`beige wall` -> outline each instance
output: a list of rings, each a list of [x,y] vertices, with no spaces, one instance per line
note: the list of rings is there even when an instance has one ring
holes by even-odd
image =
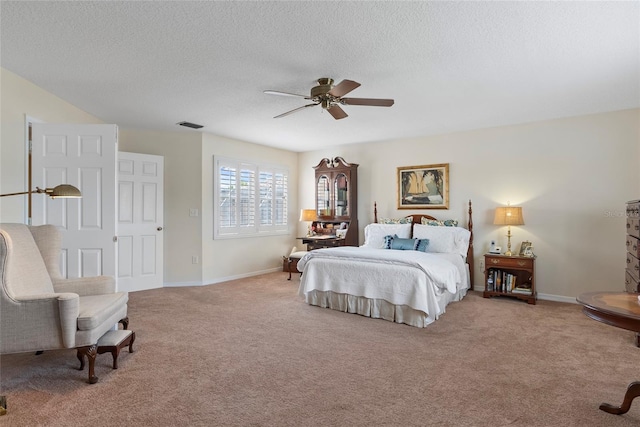
[[[298,154],[296,153],[217,136],[205,133],[203,137],[202,152],[202,201],[203,277],[204,283],[213,283],[228,279],[244,277],[257,273],[282,268],[282,257],[290,252],[292,245],[296,244],[294,231],[298,223],[298,171],[297,166]],[[289,221],[291,234],[287,235],[213,240],[213,190],[214,163],[213,159],[215,155],[258,161],[265,163],[281,165],[289,169]]]
[[[25,126],[25,116],[47,123],[103,123],[103,122],[22,78],[0,67],[0,116],[1,120],[0,141],[0,190],[1,194],[27,191],[26,169]],[[24,222],[26,218],[26,196],[13,196],[0,198],[0,222]]]
[[[359,163],[359,217],[361,242],[363,238],[362,228],[373,219],[373,202],[377,201],[379,216],[396,217],[421,211],[401,211],[396,208],[396,175],[398,166],[450,163],[450,209],[425,211],[436,217],[466,220],[467,200],[473,200],[476,270],[474,275],[477,289],[483,286],[482,257],[492,239],[506,249],[506,228],[492,225],[494,208],[509,203],[523,206],[525,226],[512,227],[512,248],[518,248],[522,240],[532,241],[536,255],[536,285],[543,298],[571,301],[581,292],[600,290],[620,291],[624,289],[625,247],[625,201],[640,198],[640,176],[639,109],[452,134],[378,143],[347,145],[300,155],[300,206],[314,206],[314,167],[322,157],[343,156],[347,162]]]
[[[466,220],[467,199],[473,199],[476,251],[476,286],[482,286],[481,256],[492,238],[506,248],[506,229],[492,225],[492,210],[508,201],[523,206],[526,226],[512,228],[512,246],[517,248],[522,240],[532,240],[537,256],[537,286],[542,297],[570,301],[579,293],[592,290],[623,290],[624,276],[624,202],[640,198],[640,109],[444,135],[376,143],[345,145],[329,149],[299,154],[197,132],[156,132],[120,129],[120,150],[160,155],[165,157],[165,283],[170,285],[212,283],[280,268],[281,258],[305,231],[305,225],[296,221],[299,208],[314,206],[314,167],[322,157],[343,156],[347,162],[359,163],[359,216],[361,241],[363,227],[373,219],[372,206],[377,201],[380,216],[398,216],[410,212],[396,210],[396,167],[401,166],[440,163],[450,163],[450,210],[428,212],[436,216]],[[291,170],[289,217],[292,231],[291,235],[213,241],[213,155],[248,158],[285,165]],[[92,116],[0,67],[1,102],[0,187],[3,193],[21,191],[26,187],[25,179],[24,115],[46,122],[69,123],[103,123]],[[24,198],[17,196],[0,199],[0,221],[22,222],[24,218]],[[198,208],[201,217],[189,217],[189,208]],[[191,256],[200,256],[201,265],[191,264]]]
[[[119,128],[119,150],[164,156],[164,232],[165,285],[197,285],[217,282],[282,268],[281,256],[287,254],[295,241],[294,227],[297,223],[297,153],[290,152],[218,137],[193,131],[159,132]],[[285,165],[291,172],[289,211],[292,234],[283,236],[212,241],[213,183],[213,154],[255,159]],[[93,117],[7,70],[0,68],[1,107],[0,160],[0,190],[4,193],[24,191],[26,187],[25,132],[25,114],[42,122],[59,123],[103,123],[100,119]],[[26,215],[25,196],[0,198],[0,222],[24,222]],[[200,217],[189,217],[190,208],[198,209]],[[198,256],[201,264],[191,264],[192,256]]]

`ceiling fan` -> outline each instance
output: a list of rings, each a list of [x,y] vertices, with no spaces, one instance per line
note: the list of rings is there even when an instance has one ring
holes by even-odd
[[[318,85],[311,88],[309,96],[279,91],[269,90],[265,90],[264,93],[268,94],[285,96],[300,97],[313,102],[289,111],[276,116],[273,118],[280,118],[309,107],[313,107],[319,105],[326,110],[337,120],[342,119],[348,116],[339,105],[353,105],[391,107],[394,103],[394,99],[356,98],[343,98],[343,96],[360,86],[360,83],[350,80],[343,80],[338,84],[334,86],[332,78],[321,78],[317,80]]]

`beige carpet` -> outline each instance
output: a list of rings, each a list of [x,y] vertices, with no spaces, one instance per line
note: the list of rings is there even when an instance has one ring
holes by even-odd
[[[86,371],[79,372],[74,350],[1,356],[0,394],[8,397],[8,414],[0,418],[2,426],[394,426],[640,426],[640,397],[623,417],[607,414],[597,409],[601,401],[619,405],[629,382],[640,379],[640,349],[635,347],[633,333],[598,323],[585,316],[578,305],[541,301],[534,306],[510,299],[482,299],[476,292],[451,305],[438,321],[424,329],[308,306],[297,296],[298,276],[287,282],[287,273],[273,273],[253,278],[202,287],[157,289],[130,294],[130,327],[138,334],[132,355],[123,348],[117,370],[111,370],[111,354],[98,355],[96,374],[100,379],[96,385],[86,384]]]

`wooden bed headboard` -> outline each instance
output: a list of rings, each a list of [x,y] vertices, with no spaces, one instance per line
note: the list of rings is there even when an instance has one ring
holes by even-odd
[[[468,219],[467,228],[470,232],[470,238],[466,261],[469,266],[470,282],[471,290],[473,290],[474,282],[474,262],[473,239],[473,231],[472,208],[472,203],[470,199],[468,205]],[[422,217],[433,220],[438,220],[434,217],[426,214],[411,214],[404,217],[412,216],[412,224],[421,224]],[[374,222],[377,223],[378,222],[377,211],[377,204],[378,203],[374,202]]]

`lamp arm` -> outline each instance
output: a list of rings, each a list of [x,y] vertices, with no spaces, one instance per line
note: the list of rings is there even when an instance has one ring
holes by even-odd
[[[23,195],[31,193],[30,191],[27,191],[23,192],[18,192],[14,193],[0,194],[0,197],[10,196],[19,195]]]
[[[1,194],[0,197],[10,196],[19,195],[24,195],[34,193],[39,193],[50,194],[52,191],[52,189],[42,189],[36,186],[36,190],[30,191],[19,192],[13,193]]]

